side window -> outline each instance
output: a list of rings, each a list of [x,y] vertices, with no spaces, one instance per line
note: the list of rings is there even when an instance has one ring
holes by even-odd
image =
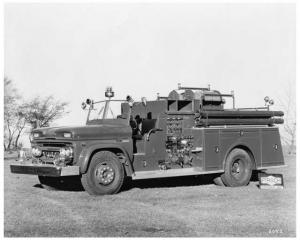
[[[142,122],[142,130],[141,128],[142,134],[148,133],[151,129],[155,128],[156,123],[156,119],[144,119]]]
[[[147,115],[147,119],[152,119],[152,112],[148,112]]]
[[[130,125],[133,130],[133,135],[141,135],[142,133],[142,123],[143,119],[139,116],[141,115],[134,115],[136,116],[131,115],[130,118]]]

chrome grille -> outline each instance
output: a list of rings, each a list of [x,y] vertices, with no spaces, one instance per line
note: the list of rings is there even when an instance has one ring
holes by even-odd
[[[37,143],[43,147],[50,147],[57,148],[64,147],[71,144],[66,143],[58,142],[39,142]]]
[[[42,162],[47,163],[53,163],[54,161],[55,160],[59,158],[59,156],[60,152],[58,151],[46,151],[44,150],[41,158],[40,159]]]
[[[58,157],[59,155],[59,151],[43,151],[43,155],[48,159],[53,159]]]

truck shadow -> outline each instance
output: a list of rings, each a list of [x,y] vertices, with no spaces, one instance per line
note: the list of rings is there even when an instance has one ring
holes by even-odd
[[[188,176],[184,176],[176,177],[151,179],[137,180],[133,181],[131,180],[126,180],[126,182],[122,188],[121,190],[123,191],[127,191],[134,188],[146,189],[147,188],[156,188],[175,187],[194,186],[211,185],[211,184],[215,185],[214,180],[217,177],[221,175],[217,174],[210,174],[208,175]],[[251,176],[250,182],[257,182],[258,180],[258,171],[253,171],[252,178]]]
[[[83,185],[75,186],[74,185],[72,186],[62,184],[61,186],[54,188],[50,189],[46,187],[41,184],[36,184],[34,185],[33,186],[33,187],[47,190],[54,191],[65,191],[76,192],[80,192],[85,191],[82,186]]]
[[[84,191],[83,187],[80,180],[80,177],[76,176],[71,176],[69,177],[63,177],[61,180],[59,185],[51,186],[46,186],[42,184],[36,184],[32,187],[39,188],[49,190],[69,191]]]
[[[208,175],[206,176],[183,176],[177,177],[161,178],[151,179],[135,180],[133,181],[129,179],[127,180],[122,189],[122,191],[127,191],[134,188],[146,189],[149,188],[159,188],[174,187],[193,186],[197,186],[213,184],[213,180],[215,176]]]

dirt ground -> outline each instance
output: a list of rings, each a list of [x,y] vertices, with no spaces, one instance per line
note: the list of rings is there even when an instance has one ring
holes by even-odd
[[[284,177],[285,188],[281,190],[262,190],[257,187],[258,182],[252,181],[247,187],[229,188],[215,186],[209,178],[197,177],[172,178],[161,180],[144,180],[130,183],[122,192],[116,195],[93,197],[80,189],[60,191],[49,191],[41,187],[36,176],[11,174],[9,168],[10,160],[4,161],[4,179],[5,183],[4,192],[4,237],[296,237],[296,171],[295,156],[285,156],[287,167],[267,171],[273,173],[282,173]]]

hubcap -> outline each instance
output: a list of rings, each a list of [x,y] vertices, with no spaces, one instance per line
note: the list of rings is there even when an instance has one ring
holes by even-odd
[[[106,164],[101,163],[103,164],[98,165],[95,171],[95,176],[99,184],[106,185],[108,185],[113,182],[115,174],[115,172],[113,168]]]
[[[241,160],[242,159],[236,159],[233,163],[231,169],[231,173],[234,178],[239,179],[240,179],[242,174],[243,168],[243,164]]]
[[[235,162],[232,167],[232,172],[235,173],[235,174],[240,172],[239,163],[240,162]]]

